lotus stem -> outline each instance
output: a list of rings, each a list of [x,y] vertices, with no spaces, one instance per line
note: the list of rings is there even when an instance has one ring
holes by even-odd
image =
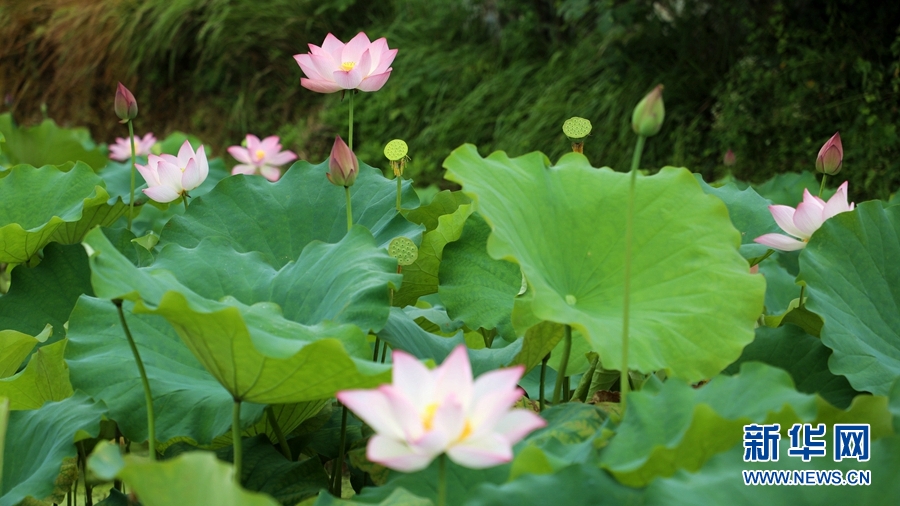
[[[633,234],[634,222],[634,204],[637,173],[646,139],[644,135],[639,135],[637,141],[631,167],[631,173],[627,205],[625,247],[624,272],[625,277],[624,282],[622,340],[622,361],[620,369],[620,404],[623,411],[626,405],[626,399],[629,387],[628,368],[629,327],[630,319],[630,300]]]
[[[822,179],[818,195],[821,199],[821,197],[824,191],[827,177],[827,174],[822,173]]]
[[[562,391],[568,362],[572,344],[571,329],[571,325],[565,325],[565,334],[561,359],[557,377],[556,379],[552,402],[555,406],[558,403],[561,397],[560,395]]]
[[[395,179],[397,180],[397,188],[396,207],[398,214],[401,210],[401,203],[402,181],[402,177],[398,175]]]
[[[438,489],[437,506],[446,506],[447,490],[446,465],[446,455],[442,453],[438,459]]]
[[[352,205],[350,191],[348,186],[344,186],[347,204],[346,206],[347,212],[347,223],[348,233],[351,229],[353,224],[352,217]]]
[[[804,309],[804,299],[805,285],[801,285],[801,289],[800,291],[798,307],[802,309],[803,307]]]
[[[136,170],[135,166],[136,162],[136,153],[134,136],[133,121],[129,119],[128,124],[131,149],[131,174],[130,191],[129,210],[127,222],[127,228],[130,232],[132,228],[134,201],[135,179],[135,174]]]
[[[332,494],[341,499],[342,491],[342,478],[343,464],[345,453],[346,435],[348,411],[346,407],[342,405],[342,415],[339,448],[338,456],[334,467],[333,478],[334,478]]]
[[[235,398],[233,408],[232,432],[233,444],[233,464],[234,472],[233,479],[235,484],[241,485],[242,457],[242,450],[241,427],[240,419],[241,403],[241,399]]]
[[[374,347],[373,362],[377,362],[378,358],[379,350],[381,343],[380,339],[377,335],[376,337]]]
[[[269,422],[272,426],[278,440],[279,446],[283,454],[287,460],[292,461],[292,456],[283,432],[278,422],[273,409],[271,405],[266,407],[266,411]]]
[[[539,391],[539,410],[543,411],[545,407],[545,391],[544,393],[546,375],[547,363],[550,357],[549,353],[542,359],[540,372]]]
[[[117,308],[120,321],[131,349],[141,377],[147,411],[148,440],[149,452],[151,460],[156,460],[155,419],[153,408],[153,399],[147,375],[137,347],[127,323],[122,306],[122,302],[119,298],[112,301]]]
[[[188,210],[188,197],[185,193],[185,195],[183,195],[183,201],[185,212],[186,214]]]

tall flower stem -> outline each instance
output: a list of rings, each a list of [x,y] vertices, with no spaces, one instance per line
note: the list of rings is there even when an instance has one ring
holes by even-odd
[[[266,411],[268,420],[274,431],[278,440],[279,446],[283,454],[287,460],[292,461],[292,456],[284,434],[278,422],[273,409],[271,406],[267,406]]]
[[[187,195],[183,195],[183,201],[185,212],[185,214],[188,210],[188,197]]]
[[[233,478],[235,483],[240,485],[241,480],[242,450],[241,427],[240,421],[241,401],[240,399],[235,398],[233,408],[232,432],[233,444],[233,461],[234,473]]]
[[[348,411],[347,407],[342,405],[342,415],[339,448],[338,456],[334,467],[333,478],[334,478],[332,494],[337,497],[340,498],[342,494],[342,477],[343,465],[345,454],[346,435]]]
[[[620,370],[620,403],[623,410],[626,405],[626,399],[629,388],[628,365],[629,339],[630,306],[632,251],[634,220],[634,209],[635,191],[637,175],[646,139],[644,135],[639,135],[636,145],[632,162],[627,208],[626,222],[624,273],[625,277],[624,282],[622,340],[622,360]]]
[[[539,410],[543,411],[545,407],[545,383],[546,375],[547,363],[550,357],[549,353],[542,359],[540,372],[539,391]]]
[[[345,191],[347,206],[346,204],[347,214],[347,225],[348,233],[351,229],[353,224],[352,217],[352,206],[351,197],[350,193],[349,186],[345,186]]]
[[[402,176],[396,176],[397,186],[396,208],[398,213],[401,211],[401,203],[402,181]]]
[[[349,142],[348,144],[351,151],[353,150],[353,138],[354,116],[353,118],[354,110],[354,98],[355,90],[350,90],[349,97]]]
[[[127,323],[122,306],[122,302],[119,298],[112,301],[117,308],[120,321],[136,362],[142,382],[144,392],[147,411],[148,440],[149,452],[151,460],[156,460],[155,419],[153,408],[153,400],[147,375],[137,347],[134,340]]]
[[[447,489],[446,466],[446,455],[442,453],[438,460],[438,489],[437,506],[446,506]]]
[[[561,397],[566,371],[572,344],[571,329],[571,325],[565,325],[565,333],[562,354],[559,368],[556,380],[552,401],[555,406],[558,403]]]
[[[823,194],[826,182],[827,176],[828,175],[823,173],[822,175],[822,179],[818,195],[821,199],[822,194]]]
[[[134,136],[133,121],[129,120],[128,122],[131,150],[131,174],[130,191],[129,210],[127,222],[127,227],[130,232],[132,228],[134,201],[135,179],[135,174],[136,170],[135,166],[136,162],[136,153]]]
[[[376,362],[378,359],[379,350],[381,343],[380,339],[377,335],[376,337],[374,347],[373,362]]]

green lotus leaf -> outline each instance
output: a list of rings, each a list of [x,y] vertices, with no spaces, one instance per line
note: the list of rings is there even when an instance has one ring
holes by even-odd
[[[444,260],[441,267],[439,293],[451,317],[465,321],[470,328],[496,329],[508,341],[517,337],[510,320],[514,299],[522,285],[522,272],[517,264],[491,259],[486,249],[490,228],[479,214],[468,217],[458,241],[444,247]]]
[[[69,378],[68,368],[63,358],[67,341],[63,340],[53,344],[41,347],[34,353],[24,369],[19,373],[7,378],[0,379],[0,397],[9,397],[11,410],[32,410],[40,408],[46,401],[59,401],[69,397],[74,393]]]
[[[200,444],[208,444],[217,436],[231,430],[233,398],[204,368],[165,320],[155,316],[130,313],[132,303],[124,302],[126,320],[140,353],[149,381],[155,408],[155,428],[157,440],[163,442],[179,437],[187,437]],[[109,417],[115,421],[124,435],[132,441],[146,441],[148,437],[146,404],[140,376],[114,304],[110,301],[84,296],[78,300],[68,324],[66,358],[73,387],[105,402],[109,408]],[[242,407],[242,423],[251,424],[262,415],[263,406],[248,404]]]
[[[285,435],[289,434],[304,422],[314,417],[321,412],[330,399],[321,399],[319,400],[288,404],[280,404],[272,406],[272,410],[279,428]],[[243,427],[242,436],[246,438],[251,438],[265,433],[272,444],[278,444],[278,437],[268,415],[264,414],[255,424]],[[218,437],[210,445],[211,449],[231,446],[233,441],[232,432],[228,430]]]
[[[461,192],[444,191],[437,194],[430,204],[410,211],[406,215],[408,220],[424,225],[426,229],[416,261],[411,265],[403,268],[404,281],[401,288],[394,296],[394,305],[401,307],[415,303],[418,297],[438,292],[438,273],[442,258],[444,247],[449,243],[458,239],[465,223],[472,211],[471,200]]]
[[[100,421],[107,411],[105,405],[86,396],[81,392],[62,401],[44,404],[39,410],[17,411],[10,413],[7,431],[15,436],[7,439],[3,454],[4,470],[0,487],[0,506],[15,506],[28,497],[39,500],[49,499],[57,504],[65,502],[65,487],[61,492],[54,484],[62,470],[71,471],[70,479],[78,479],[73,464],[67,462],[76,456],[75,438],[77,433],[85,434],[89,437],[96,437],[99,433]]]
[[[539,152],[512,159],[500,151],[483,160],[473,145],[456,149],[445,161],[449,179],[458,182],[476,200],[477,210],[493,229],[486,246],[490,257],[518,262],[534,294],[532,308],[538,319],[573,325],[581,331],[608,370],[621,367],[621,340],[625,214],[630,175],[592,168],[583,156],[572,153],[563,156],[555,167]],[[735,360],[753,337],[753,326],[763,306],[764,279],[750,274],[746,262],[737,251],[741,238],[729,220],[726,207],[719,198],[704,194],[691,174],[684,169],[664,168],[657,175],[637,178],[631,291],[631,324],[629,369],[647,373],[665,368],[673,376],[693,381],[713,376]]]
[[[895,434],[900,434],[900,377],[894,383],[889,396],[889,409],[893,417]]]
[[[753,342],[745,348],[741,357],[723,372],[727,374],[736,374],[743,363],[754,361],[762,362],[786,370],[790,375],[798,391],[810,394],[816,393],[832,404],[843,409],[847,408],[858,393],[850,385],[845,377],[833,374],[828,368],[828,361],[832,353],[820,340],[806,333],[795,325],[785,325],[777,328],[759,327],[756,331],[756,336]]]
[[[86,128],[60,128],[52,119],[46,119],[35,127],[18,127],[14,122],[10,113],[5,113],[0,116],[0,135],[5,136],[6,142],[4,153],[11,165],[26,164],[38,167],[46,165],[58,165],[70,162],[80,161],[95,169],[101,169],[108,161],[106,154],[91,140],[89,132]]]
[[[472,506],[481,506],[507,504],[514,504],[518,506],[541,506],[549,503],[564,504],[568,506],[612,506],[646,504],[641,500],[642,492],[619,484],[607,473],[593,465],[574,464],[565,467],[552,474],[527,474],[505,483],[482,483],[475,488],[466,504]]]
[[[0,298],[0,329],[12,329],[28,334],[35,335],[41,332],[48,324],[57,330],[44,344],[50,344],[64,338],[63,328],[79,296],[83,294],[93,295],[93,291],[90,284],[90,272],[86,253],[81,245],[63,245],[52,243],[44,247],[44,256],[40,264],[32,268],[22,265],[16,267],[11,274],[12,281],[9,292]]]
[[[611,471],[621,483],[633,486],[644,486],[659,476],[671,476],[678,468],[696,472],[713,455],[727,450],[741,441],[744,425],[752,423],[780,423],[784,430],[798,422],[831,424],[851,420],[855,423],[871,423],[872,439],[890,435],[892,431],[886,397],[858,396],[847,411],[840,411],[816,396],[797,392],[787,372],[758,362],[747,362],[736,376],[718,376],[702,388],[694,389],[689,384],[670,379],[656,392],[645,390],[632,393],[628,399],[628,407],[616,434],[602,455],[602,466]]]
[[[43,331],[36,336],[32,336],[12,330],[6,330],[0,331],[0,379],[9,377],[17,372],[19,368],[25,360],[31,353],[37,345],[46,341],[52,333],[52,326],[47,325]]]
[[[807,171],[801,172],[792,172],[777,174],[763,183],[755,186],[756,192],[764,198],[769,200],[774,204],[795,207],[802,201],[804,190],[808,190],[812,195],[818,195],[820,184],[815,173]],[[822,196],[826,201],[835,191],[831,189],[826,189]]]
[[[431,359],[440,364],[454,348],[466,344],[461,330],[452,337],[445,337],[427,332],[417,325],[415,321],[400,308],[392,308],[386,325],[377,335],[394,349],[402,350],[420,359]],[[467,349],[474,375],[479,375],[497,368],[516,364],[515,360],[522,350],[522,341],[520,340],[503,348],[495,349]]]
[[[780,461],[763,463],[743,462],[742,456],[744,449],[739,445],[710,459],[699,472],[679,471],[672,477],[655,480],[644,492],[644,504],[654,506],[687,506],[721,504],[737,506],[774,505],[817,505],[834,504],[889,505],[895,501],[891,498],[900,497],[900,480],[889,478],[900,473],[900,437],[895,436],[871,442],[870,457],[868,463],[845,459],[840,462],[815,458],[805,464],[801,458],[786,457],[791,439],[783,436],[780,441]],[[742,477],[742,470],[797,470],[822,475],[826,469],[846,472],[850,470],[870,470],[872,480],[869,486],[745,486]]]
[[[159,462],[131,455],[122,456],[108,455],[119,451],[116,446],[105,444],[98,447],[89,461],[90,467],[104,474],[115,471],[115,476],[127,483],[130,489],[137,495],[144,506],[169,506],[175,504],[198,506],[279,506],[278,502],[266,494],[248,491],[235,484],[232,477],[233,469],[231,465],[220,462],[212,452],[190,452],[166,461]]]
[[[821,316],[824,322],[821,332],[822,342],[834,351],[828,364],[833,373],[846,376],[855,389],[885,396],[895,379],[900,375],[900,313],[896,310],[900,302],[900,237],[900,206],[884,208],[880,200],[862,203],[852,212],[838,214],[824,223],[800,255],[800,280],[807,282],[809,297],[806,307]]]
[[[116,221],[128,208],[119,199],[108,205],[109,196],[101,180],[88,165],[79,162],[71,166],[46,166],[39,168],[23,165],[15,166],[0,174],[2,181],[0,185],[0,199],[4,204],[0,209],[0,262],[11,263],[25,263],[50,242],[69,244],[79,243],[89,229],[97,225],[106,226]]]
[[[800,288],[795,281],[796,276],[792,275],[776,261],[768,260],[759,264],[759,273],[765,277],[766,281],[766,290],[765,305],[767,314],[780,314],[786,312],[792,301],[799,298]]]
[[[764,234],[781,232],[768,209],[771,202],[762,197],[753,189],[749,187],[741,190],[733,182],[719,187],[713,187],[704,182],[700,176],[695,174],[696,179],[705,193],[713,195],[721,199],[728,209],[729,216],[734,226],[741,234],[741,245],[740,252],[747,259],[764,255],[769,247],[754,242],[754,239]]]
[[[127,299],[135,302],[134,312],[160,315],[169,322],[202,365],[237,399],[264,404],[277,404],[316,400],[332,396],[336,390],[372,387],[390,379],[388,367],[368,361],[371,351],[364,330],[379,329],[388,315],[388,284],[399,284],[395,263],[364,228],[356,226],[338,244],[310,243],[296,259],[277,271],[263,261],[259,253],[239,253],[227,248],[225,238],[210,238],[189,249],[173,244],[163,249],[154,267],[136,268],[110,244],[99,229],[89,233],[84,242],[90,253],[93,286],[99,298]]]
[[[295,164],[274,184],[262,177],[238,176],[226,178],[210,193],[191,202],[188,213],[171,219],[161,236],[160,245],[176,243],[186,247],[196,246],[203,238],[217,236],[228,237],[233,248],[240,252],[260,251],[269,265],[279,268],[299,256],[301,250],[311,241],[338,242],[346,233],[346,201],[343,190],[329,183],[326,178],[327,161],[316,166],[302,161]],[[421,227],[408,221],[396,211],[396,185],[383,177],[378,169],[361,164],[359,176],[351,189],[353,222],[369,229],[379,245],[385,249],[392,238],[403,235],[419,243]],[[409,181],[405,181],[403,193],[407,206],[415,206],[417,199]]]

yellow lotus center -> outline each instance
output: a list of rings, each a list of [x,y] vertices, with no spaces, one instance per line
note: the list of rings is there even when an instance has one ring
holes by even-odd
[[[265,153],[263,150],[259,149],[260,150],[256,150],[255,154],[257,159],[260,160],[264,159]]]
[[[351,71],[356,66],[356,62],[345,62],[341,64],[341,68],[345,71]]]
[[[436,412],[439,407],[437,403],[432,403],[426,407],[422,416],[423,425],[426,431],[432,431],[433,422]]]
[[[180,170],[183,174],[185,172],[186,168],[187,167],[181,167]]]

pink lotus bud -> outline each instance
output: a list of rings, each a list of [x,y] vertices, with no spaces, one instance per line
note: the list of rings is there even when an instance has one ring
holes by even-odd
[[[137,117],[138,109],[136,101],[132,93],[119,81],[115,97],[115,112],[123,124]]]
[[[656,135],[660,130],[664,120],[665,113],[664,104],[662,98],[663,85],[658,85],[639,102],[633,111],[632,120],[632,125],[634,132],[641,136],[648,137]]]
[[[359,167],[357,158],[340,136],[337,136],[329,160],[329,170],[326,175],[330,182],[338,186],[348,187],[353,185],[359,171]]]
[[[731,166],[735,165],[736,161],[736,156],[734,152],[730,149],[729,149],[724,156],[723,161],[724,165],[727,166]]]
[[[816,170],[828,175],[835,175],[840,172],[842,166],[843,150],[840,135],[836,133],[823,145],[818,154],[816,162]]]

